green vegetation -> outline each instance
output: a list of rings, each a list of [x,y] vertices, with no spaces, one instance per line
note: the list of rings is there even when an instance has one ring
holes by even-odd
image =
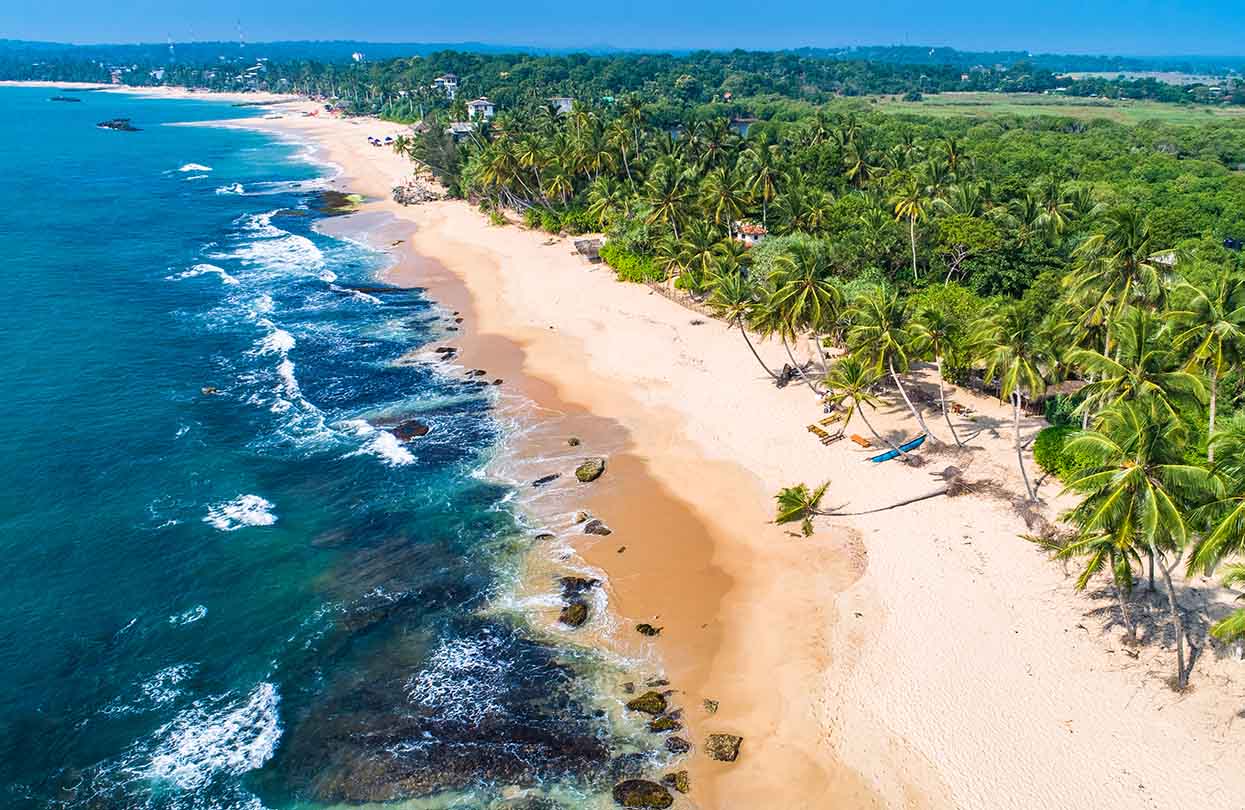
[[[1105,120],[1129,125],[1152,121],[1175,125],[1194,125],[1222,119],[1236,120],[1245,114],[1245,109],[1237,107],[1166,103],[1158,101],[1102,98],[1036,93],[950,92],[936,95],[926,95],[919,101],[908,101],[895,96],[875,97],[877,108],[889,113],[937,116],[1010,117],[1046,116],[1084,121]]]

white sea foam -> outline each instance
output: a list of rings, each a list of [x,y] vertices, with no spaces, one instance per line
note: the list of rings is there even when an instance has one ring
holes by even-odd
[[[210,177],[206,174],[199,174],[197,175],[191,175],[184,178],[185,181],[191,181],[203,179]]]
[[[277,372],[281,378],[284,391],[291,400],[296,399],[301,399],[301,391],[295,373],[295,364],[286,357],[278,366]]]
[[[213,170],[212,167],[196,163],[186,163],[177,170],[182,173],[195,172],[209,172]]]
[[[262,766],[273,754],[281,734],[281,726],[278,712],[280,699],[276,686],[263,681],[243,700],[230,701],[226,698],[199,701],[156,731],[155,737],[158,741],[145,773],[150,778],[170,782],[180,789],[190,791],[203,789],[218,775],[238,776]]]
[[[408,700],[437,710],[447,719],[478,724],[490,714],[503,712],[502,700],[507,690],[509,666],[505,658],[499,655],[501,641],[493,636],[487,635],[481,638],[462,638],[442,641],[432,653],[423,669],[407,680],[406,689]]]
[[[214,274],[218,276],[224,284],[231,285],[238,285],[240,281],[218,266],[206,263],[201,263],[195,265],[189,269],[180,273],[166,277],[166,280],[178,280],[196,277],[210,274]]]
[[[272,512],[273,504],[260,496],[252,494],[244,494],[230,501],[210,506],[203,520],[221,531],[233,531],[249,526],[269,526],[274,524],[278,517]]]
[[[336,292],[343,293],[350,293],[353,299],[364,301],[371,304],[378,305],[382,303],[379,298],[363,292],[359,290],[344,288],[330,282],[330,289]]]
[[[199,604],[179,614],[172,615],[168,617],[169,623],[176,626],[184,626],[195,622],[205,617],[208,612],[206,606]]]
[[[109,715],[123,715],[147,712],[173,702],[182,695],[183,691],[180,685],[194,674],[197,668],[195,664],[179,664],[162,669],[137,684],[132,702],[118,698],[103,709],[102,713]]]
[[[234,183],[228,185],[222,186],[215,189],[216,194],[244,194],[244,186],[240,183]]]
[[[271,330],[265,337],[260,340],[256,348],[256,353],[261,355],[274,354],[284,355],[294,348],[296,341],[290,333],[283,329],[275,327],[272,323],[265,320],[260,325],[268,326]]]
[[[416,460],[412,453],[390,431],[377,428],[363,419],[347,420],[342,426],[350,430],[356,435],[366,440],[361,448],[347,455],[347,457],[369,454],[376,456],[388,466],[400,466],[412,463]]]

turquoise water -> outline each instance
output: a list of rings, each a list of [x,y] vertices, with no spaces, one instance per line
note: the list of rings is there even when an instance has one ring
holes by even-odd
[[[6,213],[0,232],[8,289],[0,304],[0,556],[5,560],[0,639],[0,805],[18,808],[274,808],[445,795],[444,806],[494,807],[505,783],[598,789],[612,751],[610,730],[587,702],[566,654],[533,640],[521,625],[479,614],[518,552],[520,532],[505,489],[476,475],[500,437],[486,390],[431,362],[397,363],[407,351],[446,336],[447,317],[417,291],[377,288],[383,255],[315,232],[318,180],[328,169],[309,163],[300,146],[243,130],[163,124],[254,115],[253,110],[204,101],[157,101],[86,92],[81,103],[53,103],[47,90],[2,89],[7,126],[0,134]],[[384,428],[414,417],[432,427],[428,435],[403,444]],[[113,132],[94,123],[129,116],[141,132]]]

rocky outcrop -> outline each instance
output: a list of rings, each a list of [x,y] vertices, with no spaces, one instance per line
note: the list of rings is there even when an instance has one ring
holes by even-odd
[[[606,466],[605,458],[595,457],[584,460],[576,469],[575,472],[576,477],[580,482],[587,483],[595,481],[605,472]]]
[[[418,420],[413,419],[401,422],[390,431],[399,441],[406,442],[410,441],[415,438],[424,436],[429,432],[430,428],[428,425]]]
[[[650,637],[654,637],[660,634],[663,628],[657,627],[647,623],[641,623],[636,625],[636,630],[642,635]]]
[[[595,518],[588,521],[584,524],[584,532],[588,534],[603,536],[611,535],[613,531],[600,520]]]
[[[714,760],[731,762],[737,759],[743,738],[732,734],[708,734],[705,745],[706,753]]]
[[[658,733],[665,733],[682,730],[682,726],[673,715],[664,714],[654,718],[649,722],[648,728],[651,732]]]
[[[655,782],[641,779],[629,779],[614,786],[613,793],[614,801],[619,805],[626,808],[645,808],[651,810],[663,810],[673,805],[673,796],[665,787]]]
[[[560,472],[547,475],[535,479],[532,483],[533,487],[538,488],[551,483],[561,477]]]
[[[687,740],[678,736],[672,735],[666,739],[665,744],[666,750],[673,754],[678,755],[684,754],[691,750],[691,743]]]
[[[688,770],[682,770],[675,772],[666,774],[661,781],[664,786],[672,788],[682,794],[686,794],[690,792],[690,779]]]
[[[576,628],[581,626],[587,621],[589,614],[589,608],[588,604],[585,600],[578,598],[568,602],[562,609],[559,616],[559,622],[569,627]]]
[[[567,439],[567,444],[572,447],[578,446],[581,444],[581,440],[577,437],[572,436]]]
[[[115,118],[98,123],[97,127],[116,131],[133,132],[142,131],[131,124],[131,119],[127,118]]]
[[[572,576],[565,576],[558,579],[564,599],[570,599],[581,595],[600,585],[600,580],[593,578],[588,578]]]
[[[392,197],[395,202],[404,205],[420,204],[441,199],[442,195],[426,186],[417,180],[413,179],[392,188]]]
[[[626,709],[655,716],[664,715],[668,704],[665,696],[659,692],[650,690],[626,703]]]

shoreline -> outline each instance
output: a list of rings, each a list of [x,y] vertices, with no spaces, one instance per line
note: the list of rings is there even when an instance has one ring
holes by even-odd
[[[1008,504],[983,497],[937,499],[863,520],[820,522],[816,536],[802,540],[771,524],[773,491],[784,485],[833,481],[828,503],[871,507],[930,487],[928,474],[951,462],[1012,492],[1021,489],[1011,449],[1009,407],[966,391],[952,393],[976,412],[959,426],[973,433],[971,453],[923,450],[926,468],[863,464],[855,447],[822,448],[803,432],[820,414],[811,395],[797,384],[780,391],[765,383],[738,336],[641,286],[618,284],[608,269],[572,257],[570,242],[512,227],[494,228],[463,201],[448,201],[403,208],[388,201],[388,187],[411,171],[391,150],[366,147],[362,135],[401,131],[385,121],[287,118],[228,123],[301,135],[344,169],[332,186],[375,196],[361,210],[390,214],[409,231],[389,278],[426,289],[441,305],[467,314],[462,362],[507,379],[504,386],[573,419],[603,420],[601,439],[584,431],[586,456],[600,443],[612,448],[609,471],[583,502],[617,531],[609,538],[574,548],[609,574],[610,608],[631,622],[653,619],[668,628],[653,642],[680,696],[694,744],[716,730],[744,736],[740,761],[726,765],[692,755],[692,793],[680,806],[892,807],[1169,806],[1235,807],[1245,776],[1213,768],[1245,742],[1245,724],[1233,723],[1245,700],[1239,665],[1202,655],[1194,678],[1216,682],[1177,696],[1160,681],[1170,664],[1160,638],[1123,656],[1107,594],[1077,594],[1060,568],[1019,537],[1026,525]],[[889,402],[874,421],[894,438],[913,434],[907,411]],[[675,532],[664,531],[648,504],[668,501],[687,521]],[[1040,489],[1050,517],[1066,504],[1049,480]],[[701,696],[721,701],[718,715],[698,716]],[[1213,588],[1190,581],[1182,598],[1195,599]],[[688,568],[660,567],[671,554],[687,554]],[[549,451],[557,435],[532,438],[532,449]],[[763,344],[762,356],[781,366],[781,349]],[[661,583],[637,579],[655,569],[667,575]],[[1029,418],[1021,427],[1030,437],[1041,422]]]

